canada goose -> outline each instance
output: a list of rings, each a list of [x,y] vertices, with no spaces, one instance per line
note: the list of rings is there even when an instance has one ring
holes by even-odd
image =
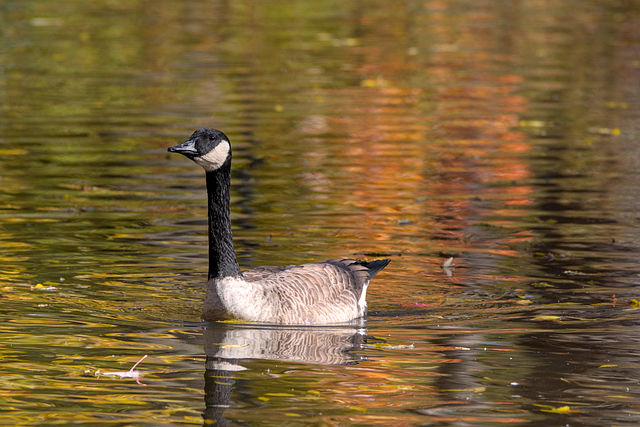
[[[233,246],[230,213],[230,185],[232,153],[228,137],[219,130],[203,128],[194,132],[187,141],[169,148],[168,151],[182,154],[205,169],[208,200],[209,264],[208,281],[202,316],[204,320],[223,320],[228,319],[279,324],[315,325],[347,322],[366,315],[366,291],[370,280],[389,263],[388,258],[369,262],[351,259],[331,259],[304,265],[281,267],[270,266],[258,267],[242,273],[237,262]]]

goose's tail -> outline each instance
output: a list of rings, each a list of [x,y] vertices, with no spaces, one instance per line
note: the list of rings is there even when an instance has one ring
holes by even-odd
[[[372,261],[368,262],[364,261],[358,261],[358,264],[362,265],[368,269],[369,277],[369,281],[378,273],[388,265],[391,259],[379,259]]]

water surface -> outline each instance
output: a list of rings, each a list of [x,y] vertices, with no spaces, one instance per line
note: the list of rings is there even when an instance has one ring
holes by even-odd
[[[586,426],[635,425],[640,421],[638,284],[640,149],[638,144],[640,11],[634,2],[595,1],[535,2],[288,2],[58,2],[28,1],[3,3],[0,60],[0,358],[0,425],[211,425],[470,425]],[[242,268],[300,263],[334,257],[391,258],[393,262],[371,283],[367,324],[319,328],[275,328],[264,325],[204,324],[199,318],[207,268],[205,188],[202,169],[165,151],[202,126],[217,127],[231,137],[234,154],[232,213],[236,250]],[[146,354],[136,369],[139,379],[128,371]]]

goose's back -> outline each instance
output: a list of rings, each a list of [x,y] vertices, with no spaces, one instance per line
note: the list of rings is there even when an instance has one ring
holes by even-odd
[[[366,314],[366,304],[364,297],[369,280],[389,261],[375,271],[370,270],[364,262],[348,259],[333,259],[311,264],[283,267],[260,267],[243,273],[246,281],[253,283],[262,294],[264,303],[263,312],[269,318],[265,321],[288,324],[317,324],[346,322]]]

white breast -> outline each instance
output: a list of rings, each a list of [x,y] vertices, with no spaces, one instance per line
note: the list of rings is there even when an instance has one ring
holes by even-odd
[[[255,288],[255,284],[240,278],[223,278],[216,281],[216,291],[225,310],[229,312],[233,317],[247,321],[263,321],[264,311],[264,303],[261,297],[261,293]]]

